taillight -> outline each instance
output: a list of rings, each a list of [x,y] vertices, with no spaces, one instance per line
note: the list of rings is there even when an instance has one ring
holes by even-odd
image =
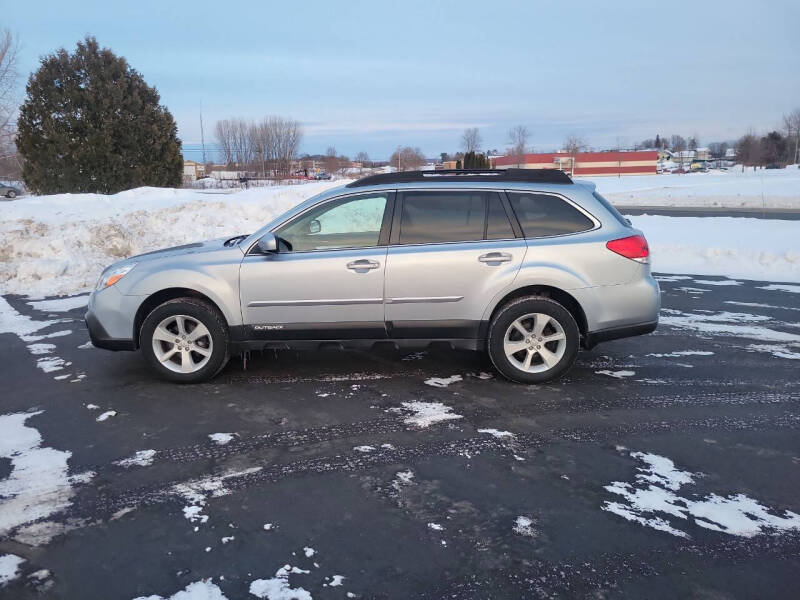
[[[649,263],[649,248],[646,239],[641,235],[635,235],[610,241],[605,245],[608,249],[626,258],[642,263]]]

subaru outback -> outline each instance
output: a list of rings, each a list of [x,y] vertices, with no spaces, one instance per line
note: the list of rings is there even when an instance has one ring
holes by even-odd
[[[85,320],[94,346],[112,350],[139,350],[158,375],[175,382],[199,382],[217,375],[231,356],[258,349],[315,349],[323,347],[370,347],[381,343],[413,348],[436,343],[486,352],[497,371],[515,382],[540,383],[559,377],[573,365],[580,347],[590,348],[600,342],[652,332],[657,326],[661,295],[652,275],[647,241],[589,182],[574,182],[562,171],[510,169],[479,171],[422,171],[373,175],[310,198],[251,234],[166,249],[128,258],[105,269],[90,299]]]

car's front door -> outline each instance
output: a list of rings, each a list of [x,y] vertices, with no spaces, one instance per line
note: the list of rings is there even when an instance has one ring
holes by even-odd
[[[243,259],[240,275],[240,293],[243,316],[248,336],[255,339],[377,339],[386,337],[384,318],[383,289],[389,225],[394,200],[392,192],[371,192],[338,197],[311,208],[274,231],[278,240],[279,252],[265,255],[254,251]]]
[[[385,293],[387,326],[390,337],[401,339],[426,338],[474,339],[478,337],[482,314],[493,296],[512,283],[519,269],[527,249],[525,240],[517,237],[509,217],[510,209],[502,194],[494,191],[455,190],[451,191],[399,191],[387,262]]]

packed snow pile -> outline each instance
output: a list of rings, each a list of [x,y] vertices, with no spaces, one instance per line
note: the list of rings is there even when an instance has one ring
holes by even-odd
[[[740,167],[734,167],[726,171],[713,170],[706,173],[672,174],[618,177],[602,177],[590,179],[597,185],[597,190],[617,206],[677,206],[700,207],[737,207],[800,208],[800,170],[795,165],[784,169],[748,171],[742,172]]]
[[[258,188],[230,193],[179,189],[139,188],[108,196],[97,194],[66,194],[24,197],[13,202],[0,202],[0,293],[18,293],[33,296],[62,295],[84,291],[93,286],[105,266],[126,257],[157,249],[198,241],[252,232],[286,210],[313,195],[346,182],[325,181],[299,185]]]
[[[688,274],[715,275],[755,280],[790,282],[800,282],[800,245],[798,241],[799,221],[722,217],[673,217],[644,215],[629,217],[635,227],[644,232],[650,246],[652,264],[654,272]]]

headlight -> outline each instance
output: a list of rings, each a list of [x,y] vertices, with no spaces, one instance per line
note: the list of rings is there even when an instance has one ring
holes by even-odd
[[[96,289],[100,290],[115,284],[135,267],[136,263],[128,264],[108,270],[103,272],[97,284]]]

